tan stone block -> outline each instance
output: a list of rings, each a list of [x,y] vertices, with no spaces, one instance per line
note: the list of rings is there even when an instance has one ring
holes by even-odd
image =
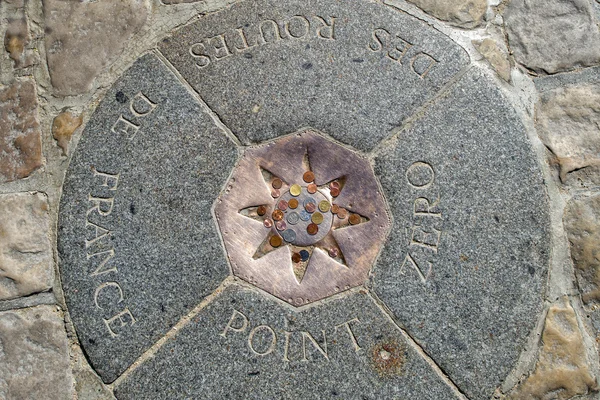
[[[0,183],[11,181],[29,176],[34,171],[42,165],[41,134],[37,112],[37,100],[35,86],[30,80],[16,82],[9,86],[0,88]]]
[[[554,155],[560,168],[560,178],[563,183],[567,182],[569,173],[576,170],[587,169],[597,171],[600,166],[600,85],[587,84],[579,86],[555,89],[542,94],[540,103],[536,106],[536,118],[538,133],[542,141]],[[592,183],[600,183],[600,175],[595,173],[585,175],[578,173],[579,178]]]
[[[414,4],[427,13],[439,19],[447,22],[453,25],[464,28],[474,28],[481,24],[487,8],[487,0],[457,0],[453,1],[441,0],[407,0]]]
[[[485,58],[503,80],[510,82],[511,76],[511,65],[507,53],[503,51],[495,40],[487,38],[482,41],[474,41],[473,43],[481,55]]]
[[[582,294],[582,298],[585,303],[600,302],[600,195],[590,196],[592,197],[578,198],[571,200],[565,209],[564,222],[570,244],[571,254],[576,271],[578,284]]]
[[[577,323],[576,315],[568,300],[564,297],[561,302],[551,307],[548,312],[542,337],[542,346],[535,369],[529,377],[508,396],[509,399],[518,400],[543,399],[550,399],[565,400],[577,395],[581,395],[597,390],[597,383],[592,375],[586,355],[582,334]]]
[[[75,95],[84,93],[91,89],[93,80],[121,55],[126,44],[143,25],[147,17],[147,9],[146,0],[106,0],[95,2],[82,2],[74,0],[43,0],[43,6],[46,28],[45,41],[48,65],[52,83],[59,95]]]
[[[69,112],[63,112],[53,119],[52,131],[54,139],[56,140],[58,145],[63,151],[63,155],[68,154],[68,146],[72,136],[76,129],[82,124],[83,120],[82,115],[77,116]]]
[[[38,399],[51,400],[63,400],[73,398],[73,381],[69,363],[68,342],[63,319],[54,306],[41,306],[33,308],[4,312],[0,313],[0,398],[8,400]]]
[[[0,301],[28,295],[47,290],[52,287],[53,275],[51,246],[49,236],[49,229],[48,204],[45,196],[39,193],[35,194],[22,193],[16,194],[0,195]]]

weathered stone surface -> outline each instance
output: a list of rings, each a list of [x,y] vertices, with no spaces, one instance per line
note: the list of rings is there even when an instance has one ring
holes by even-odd
[[[600,177],[598,173],[600,169],[600,84],[584,84],[582,85],[555,89],[542,93],[540,102],[536,109],[536,115],[538,134],[544,143],[555,157],[560,169],[560,178],[563,183],[568,182],[568,174],[575,170],[587,170],[585,175],[578,171],[577,178],[588,183],[600,183]]]
[[[243,143],[259,142],[310,126],[360,150],[370,150],[435,94],[469,61],[465,51],[451,40],[423,22],[384,5],[368,1],[354,2],[351,7],[341,3],[320,0],[292,1],[261,0],[252,2],[241,2],[224,11],[209,15],[177,32],[160,43],[160,50]]]
[[[564,222],[570,244],[571,255],[577,276],[577,280],[584,303],[600,303],[600,195],[585,197],[575,198],[569,202],[565,210]]]
[[[42,165],[41,134],[38,120],[36,91],[33,83],[28,80],[14,82],[11,86],[0,87],[0,183],[25,178]]]
[[[600,63],[600,33],[590,1],[586,0],[574,0],[570,1],[554,0],[512,0],[508,4],[504,14],[506,28],[510,47],[517,61],[529,69],[539,73],[546,73],[550,74],[574,69],[578,67],[585,67]]]
[[[67,337],[62,319],[54,306],[41,306],[35,308],[4,312],[0,313],[0,398],[8,400],[33,399],[63,400],[73,398],[73,384],[70,370]]]
[[[235,162],[237,153],[233,144],[176,78],[154,55],[148,55],[137,61],[109,91],[87,125],[66,175],[59,217],[58,246],[63,287],[70,313],[77,329],[79,339],[92,365],[105,382],[112,381],[151,345],[220,284],[229,270],[210,210]]]
[[[487,38],[482,41],[478,41],[473,43],[478,51],[489,63],[496,71],[501,78],[510,83],[511,75],[511,65],[507,54],[503,51],[495,40]]]
[[[568,300],[564,298],[562,302],[551,307],[548,312],[542,337],[542,345],[535,369],[531,375],[509,395],[508,399],[520,400],[531,399],[550,399],[565,400],[577,395],[582,395],[597,390],[597,382],[593,376],[587,359],[582,335],[578,325],[575,313]]]
[[[54,139],[56,140],[58,145],[63,151],[63,155],[68,154],[68,146],[72,136],[75,131],[83,123],[83,115],[76,116],[70,112],[63,112],[53,119],[52,131]]]
[[[113,400],[115,399],[113,395],[102,383],[101,379],[90,371],[77,371],[74,376],[75,380],[75,389],[77,396],[77,400]]]
[[[24,68],[33,65],[35,59],[33,55],[30,51],[26,51],[26,46],[30,43],[31,37],[29,33],[27,20],[24,14],[23,14],[22,18],[12,19],[8,21],[8,26],[5,34],[4,43],[6,50],[13,61],[16,68]]]
[[[393,399],[400,398],[423,399],[454,399],[458,397],[417,353],[367,294],[358,293],[297,312],[291,310],[274,299],[263,296],[248,288],[234,286],[227,289],[160,349],[155,356],[142,365],[116,388],[116,395],[120,400],[133,399],[164,399],[205,398],[224,399]]]
[[[57,94],[64,95],[75,95],[84,93],[91,89],[94,80],[107,66],[111,65],[124,50],[125,45],[144,24],[147,17],[147,7],[146,0],[108,0],[96,2],[83,2],[75,0],[43,0],[43,6],[46,29],[45,42],[47,59],[51,80]]]
[[[466,28],[474,28],[481,24],[487,9],[487,0],[459,0],[455,1],[437,0],[407,0],[414,4],[427,13],[437,18],[459,27]]]
[[[14,194],[0,195],[0,300],[10,299],[28,295],[50,289],[53,281],[53,268],[52,253],[49,235],[49,218],[48,213],[49,207],[45,196],[39,193],[33,194],[22,193]]]
[[[447,95],[429,109],[376,160],[376,170],[391,208],[395,223],[386,245],[374,270],[373,289],[411,335],[465,393],[470,399],[489,399],[514,365],[535,323],[534,316],[541,312],[548,257],[548,206],[542,179],[523,127],[516,114],[490,79],[475,70],[465,75]]]

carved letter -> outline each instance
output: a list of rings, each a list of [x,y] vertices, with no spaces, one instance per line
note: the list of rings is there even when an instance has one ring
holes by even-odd
[[[285,338],[284,354],[283,359],[285,361],[290,361],[288,357],[289,346],[290,342],[290,337],[292,333],[284,330]]]
[[[124,327],[128,325],[133,325],[136,321],[130,311],[127,308],[110,319],[103,319],[110,333],[113,338],[119,335],[118,331],[117,333],[112,329],[119,329]],[[116,322],[120,325],[112,326],[110,325]]]
[[[410,64],[412,69],[419,77],[423,79],[430,71],[433,67],[438,61],[428,54],[424,53],[417,53],[411,60]]]
[[[215,59],[221,59],[229,56],[232,54],[229,50],[226,43],[225,38],[223,33],[219,35],[215,36],[208,39],[208,43],[213,47],[215,51],[215,56],[214,54]],[[215,38],[217,43],[213,43]]]
[[[246,330],[248,326],[248,318],[242,313],[234,309],[231,317],[227,325],[224,330],[219,336],[227,337],[227,333],[230,331],[238,332],[242,332]],[[241,326],[235,328],[234,323],[237,317],[240,317],[242,320]]]
[[[97,308],[102,309],[104,309],[104,307],[100,306],[98,300],[101,292],[107,288],[112,287],[116,288],[118,291],[119,295],[118,300],[115,304],[117,304],[121,303],[124,299],[122,288],[120,286],[117,282],[106,282],[97,287],[95,291],[94,298],[94,302]]]
[[[265,20],[260,23],[259,28],[262,40],[263,40],[263,44],[276,41],[281,39],[281,36],[279,27],[276,21],[272,20]],[[264,27],[269,24],[272,28],[271,35],[270,35],[273,39],[271,40],[267,40],[269,36],[265,34],[265,30]]]
[[[442,232],[432,227],[433,232],[427,232],[423,230],[421,226],[415,224],[412,228],[411,242],[409,246],[415,245],[426,248],[431,250],[435,253],[437,253],[439,243]],[[417,233],[417,235],[414,234]]]
[[[257,42],[251,45],[248,42],[248,40],[245,31],[241,28],[237,28],[236,30],[239,36],[242,46],[243,47],[239,47],[234,44],[234,46],[233,46],[238,52],[242,52],[249,49],[257,46]]]
[[[285,23],[285,30],[288,35],[293,38],[301,38],[305,36],[309,33],[310,23],[306,17],[297,15],[290,18],[288,22]],[[298,29],[296,33],[292,33],[295,31],[294,27],[291,27],[293,21],[299,21],[299,24],[296,24]]]
[[[343,326],[345,326],[353,345],[356,352],[360,351],[361,349],[354,334],[351,329],[350,324],[351,323],[353,322],[360,323],[360,322],[357,317],[352,319],[339,325],[335,326],[335,332],[339,328]]]
[[[137,117],[143,117],[149,115],[158,105],[149,100],[143,93],[140,92],[131,99],[130,104],[130,109],[131,113]]]
[[[329,23],[325,18],[318,16],[314,17],[324,25],[320,27],[316,30],[318,36],[324,39],[335,40],[335,21],[336,17],[332,16],[329,17],[331,21]]]
[[[388,40],[391,35],[389,32],[382,28],[378,28],[373,31],[372,35],[373,41],[369,43],[369,49],[374,52],[380,51],[388,47]]]
[[[251,330],[248,339],[248,345],[250,349],[253,353],[257,355],[264,356],[269,354],[275,350],[276,344],[277,339],[274,330],[270,327],[266,325],[260,325]],[[265,330],[270,333],[271,337],[271,342],[268,348],[264,352],[260,352],[255,349],[253,343],[254,336],[258,330]]]
[[[432,268],[432,264],[428,261],[429,267],[426,275],[424,275],[417,263],[415,261],[409,253],[407,253],[407,254],[402,265],[400,269],[400,273],[404,275],[404,269],[407,261],[411,264],[418,274],[422,282],[425,283],[429,276],[430,276]]]
[[[107,229],[106,229],[101,226],[89,221],[90,220],[86,220],[86,227],[93,227],[95,231],[93,239],[89,240],[85,239],[85,247],[87,248],[94,243],[110,235],[112,233]]]
[[[117,268],[113,267],[106,269],[105,268],[106,265],[111,258],[114,257],[115,253],[114,248],[109,250],[92,254],[86,254],[86,258],[89,259],[95,256],[99,256],[106,255],[106,256],[99,265],[90,276],[96,276],[105,274],[111,272],[117,272]]]
[[[402,59],[408,51],[413,45],[407,41],[398,36],[396,36],[399,43],[396,42],[393,48],[389,52],[388,50],[387,56],[391,59],[395,61],[401,62]],[[398,47],[399,44],[402,47]]]
[[[430,216],[436,218],[441,218],[442,214],[433,210],[438,206],[440,202],[440,198],[438,197],[433,204],[426,198],[421,197],[414,200],[414,216]]]
[[[312,335],[308,332],[302,331],[303,345],[303,357],[302,361],[308,361],[306,353],[306,339],[309,339],[313,345],[313,347],[321,353],[325,359],[329,360],[327,347],[326,334],[324,330],[322,330],[324,342],[324,349],[319,345]]]
[[[103,178],[103,182],[101,186],[106,188],[107,186],[108,190],[115,191],[117,190],[118,182],[120,174],[113,175],[97,171],[93,166],[92,169],[93,173],[94,171],[94,177],[99,176]]]
[[[205,47],[203,43],[195,43],[191,45],[189,50],[190,54],[196,59],[196,65],[201,69],[209,65],[211,61],[210,57],[206,52]]]
[[[126,119],[121,115],[117,121],[111,129],[113,133],[118,133],[128,135],[131,141],[135,136],[141,125],[136,125],[130,121]]]
[[[422,162],[416,162],[409,166],[406,173],[406,177],[410,185],[418,189],[426,189],[434,183],[435,177],[435,173],[432,167],[428,163]]]
[[[96,210],[99,215],[105,216],[109,215],[112,211],[114,206],[114,198],[110,197],[111,198],[106,198],[94,197],[89,194],[88,200],[94,205],[87,211],[86,215],[89,215],[92,211]],[[104,206],[108,207],[103,209],[102,205],[106,205]]]

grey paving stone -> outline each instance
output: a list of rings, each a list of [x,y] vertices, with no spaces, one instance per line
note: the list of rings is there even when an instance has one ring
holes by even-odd
[[[152,357],[115,389],[118,400],[133,399],[336,399],[448,399],[457,398],[454,393],[404,339],[402,335],[365,292],[334,300],[297,312],[275,299],[259,294],[254,290],[234,285],[227,289]]]
[[[55,306],[41,306],[28,309],[0,312],[0,398],[8,400],[36,399],[59,400],[69,399],[73,397],[73,379],[70,367],[69,352],[67,336],[62,318]]]
[[[376,2],[356,1],[349,7],[344,3],[318,0],[290,1],[261,0],[241,2],[224,11],[206,16],[159,43],[160,50],[237,136],[246,143],[263,141],[310,125],[360,150],[369,150],[433,95],[470,61],[464,50],[432,27],[404,13]]]
[[[229,272],[211,212],[211,207],[235,162],[237,153],[234,145],[167,68],[152,54],[139,59],[108,92],[87,125],[66,175],[58,225],[60,266],[67,303],[81,343],[91,363],[106,382],[113,380],[184,315],[219,285]]]
[[[391,310],[399,322],[462,390],[472,399],[489,399],[514,365],[541,309],[547,271],[549,248],[547,196],[523,127],[515,113],[489,78],[473,69],[445,97],[428,109],[423,118],[406,131],[376,161],[376,169],[395,219],[393,230],[375,268],[372,283],[375,291]]]

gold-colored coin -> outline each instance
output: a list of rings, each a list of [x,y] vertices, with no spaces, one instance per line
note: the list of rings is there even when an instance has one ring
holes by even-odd
[[[272,187],[275,189],[279,189],[281,188],[283,183],[281,179],[277,178],[274,178],[272,182]]]
[[[289,208],[294,209],[296,209],[297,208],[299,204],[297,199],[292,198],[292,199],[289,200],[288,203]]]
[[[321,200],[323,201],[319,202],[319,209],[320,211],[325,213],[329,211],[331,207],[331,204],[326,200]]]
[[[279,236],[274,235],[274,236],[271,237],[269,242],[272,247],[278,247],[282,245],[282,238]]]
[[[279,210],[275,210],[274,212],[273,210],[272,216],[273,220],[277,221],[281,221],[283,219],[284,215],[283,211]]]
[[[324,215],[318,212],[316,212],[312,215],[311,220],[312,222],[318,225],[322,223],[324,219]]]
[[[317,192],[318,188],[316,184],[315,184],[312,183],[307,186],[307,191],[311,194],[313,194]]]
[[[318,231],[318,225],[312,223],[307,226],[307,232],[311,235],[316,235]]]
[[[296,184],[295,184],[290,187],[290,194],[295,197],[300,195],[302,190],[300,185]]]
[[[308,183],[313,182],[315,178],[315,176],[313,172],[309,171],[307,172],[305,172],[303,176],[303,180]]]
[[[361,217],[357,214],[351,214],[349,218],[349,221],[351,225],[356,225],[360,223],[361,221]]]
[[[267,207],[263,205],[262,205],[257,208],[257,213],[259,216],[263,216],[265,215],[267,211]]]

